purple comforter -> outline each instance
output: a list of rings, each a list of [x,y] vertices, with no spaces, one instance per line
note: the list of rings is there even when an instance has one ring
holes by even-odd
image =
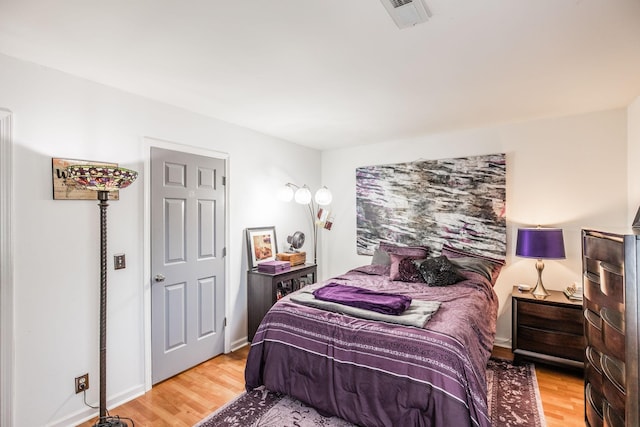
[[[446,287],[429,287],[424,284],[390,281],[387,274],[376,275],[374,266],[364,266],[329,281],[373,290],[405,295],[411,298],[441,302],[441,306],[423,329],[361,319],[297,304],[285,297],[275,304],[265,317],[252,342],[245,372],[246,388],[250,389],[263,385],[272,391],[285,393],[314,407],[322,413],[333,414],[361,426],[490,426],[487,410],[486,365],[491,353],[495,330],[498,301],[490,283],[478,273],[464,272],[468,280]],[[320,287],[328,282],[311,285]]]

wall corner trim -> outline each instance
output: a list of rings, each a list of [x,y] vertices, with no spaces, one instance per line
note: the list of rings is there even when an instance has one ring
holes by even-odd
[[[0,331],[0,425],[7,426],[14,425],[13,401],[14,383],[13,373],[14,363],[13,280],[13,260],[12,205],[13,201],[12,166],[12,112],[0,108],[0,234],[2,238],[0,242],[0,322],[1,326]]]

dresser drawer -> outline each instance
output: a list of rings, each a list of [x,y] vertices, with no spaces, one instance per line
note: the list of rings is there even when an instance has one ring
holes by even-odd
[[[588,420],[589,426],[594,427],[602,427],[604,423],[602,410],[603,406],[603,397],[591,388],[591,384],[587,383],[585,389],[585,411],[586,419]]]
[[[603,403],[603,412],[604,424],[608,427],[625,427],[625,422],[624,413],[620,413],[615,411],[605,400]]]
[[[578,361],[584,361],[584,337],[580,335],[569,334],[560,332],[542,330],[521,325],[518,329],[517,337],[520,349]]]
[[[584,310],[585,324],[585,332],[587,344],[593,347],[601,353],[605,351],[606,348],[603,341],[602,334],[602,320],[598,314],[588,309]]]
[[[600,275],[592,273],[585,273],[583,277],[583,289],[586,307],[592,311],[599,312],[600,308],[607,303],[606,295],[601,291],[600,282]]]
[[[603,380],[603,394],[605,399],[614,411],[624,417],[626,394],[625,367],[624,363],[604,355],[602,358]]]
[[[584,237],[583,247],[584,249],[584,256],[590,259],[602,261],[609,264],[622,266],[624,263],[624,248],[622,239],[612,237],[610,238],[602,238],[590,235]]]
[[[572,334],[583,335],[583,324],[581,307],[571,307],[548,305],[533,302],[519,301],[517,310],[518,322],[520,326],[524,326],[552,331],[559,331]]]
[[[606,297],[609,303],[618,305],[611,308],[623,309],[625,301],[624,292],[624,281],[623,276],[624,272],[621,266],[600,262],[600,277],[601,291]]]
[[[585,364],[585,381],[592,384],[592,386],[597,390],[602,390],[603,379],[603,375],[601,363],[601,354],[591,346],[587,346],[585,353],[586,357]]]
[[[625,361],[625,326],[623,314],[603,307],[600,312],[600,317],[602,320],[602,330],[603,344],[606,349],[606,354],[609,354],[619,360]]]

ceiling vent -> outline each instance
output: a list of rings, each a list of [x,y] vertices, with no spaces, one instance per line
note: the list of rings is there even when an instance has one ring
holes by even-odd
[[[401,29],[413,26],[420,23],[426,22],[431,15],[429,10],[423,0],[380,0],[385,7],[395,23]]]

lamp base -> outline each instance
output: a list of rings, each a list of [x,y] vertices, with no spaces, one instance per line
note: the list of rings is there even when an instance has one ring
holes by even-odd
[[[128,427],[133,426],[133,421],[130,425],[122,419],[117,416],[106,417],[101,419],[96,422],[93,427]]]
[[[544,263],[540,258],[536,263],[536,267],[538,274],[538,279],[536,285],[531,293],[535,298],[539,299],[543,299],[549,296],[550,294],[545,288],[542,281],[542,272],[544,268]]]
[[[539,299],[543,299],[549,296],[550,294],[544,287],[541,282],[538,282],[535,287],[531,292],[531,293],[534,297]]]

